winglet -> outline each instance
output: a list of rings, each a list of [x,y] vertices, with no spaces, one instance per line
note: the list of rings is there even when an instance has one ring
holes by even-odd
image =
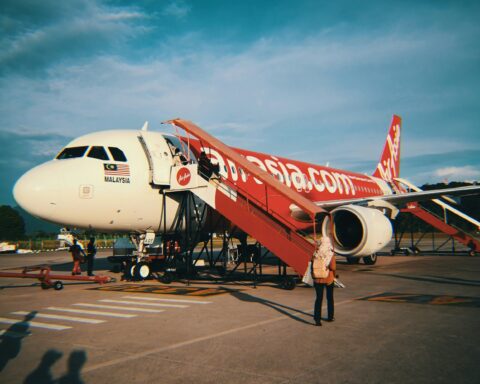
[[[390,127],[383,151],[379,162],[373,176],[389,181],[400,176],[400,149],[401,127],[401,118],[394,114]]]
[[[145,122],[141,129],[143,131],[147,131],[149,126],[149,122],[147,121],[145,121]]]

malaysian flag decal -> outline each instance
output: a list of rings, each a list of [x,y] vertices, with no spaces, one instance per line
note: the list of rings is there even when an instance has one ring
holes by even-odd
[[[130,176],[130,172],[129,167],[127,164],[118,164],[104,163],[104,175],[107,176],[119,176],[128,177]]]

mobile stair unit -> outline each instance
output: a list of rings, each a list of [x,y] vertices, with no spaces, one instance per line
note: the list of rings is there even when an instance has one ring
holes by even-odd
[[[430,211],[416,202],[408,203],[406,207],[401,210],[402,213],[408,213],[418,218],[445,235],[441,239],[435,238],[435,232],[431,232],[431,250],[427,250],[422,247],[421,252],[442,253],[442,250],[449,246],[446,252],[451,253],[456,253],[459,247],[454,243],[457,242],[461,244],[466,248],[469,255],[473,256],[480,251],[480,241],[472,234],[448,222],[447,214],[454,215],[480,230],[480,222],[462,212],[443,201],[439,199],[433,199],[432,202],[442,208],[444,216],[442,217]],[[419,245],[421,241],[424,245],[427,240],[426,238],[427,232],[423,232],[419,234],[414,233],[412,228],[410,235],[410,245],[409,249],[415,253],[420,252]],[[421,191],[421,189],[404,179],[396,179],[410,189],[416,191]],[[404,232],[400,231],[396,231],[396,240],[395,249],[400,249],[400,245]],[[446,197],[445,199],[450,200]]]
[[[301,195],[281,183],[272,176],[247,160],[235,151],[194,124],[184,120],[178,119],[167,122],[184,130],[205,145],[215,150],[222,155],[229,165],[233,165],[241,172],[245,173],[261,182],[264,189],[262,196],[254,196],[241,184],[222,177],[215,177],[208,180],[198,174],[198,164],[172,167],[170,186],[171,191],[189,191],[193,193],[237,227],[255,239],[287,265],[293,268],[299,276],[303,275],[313,254],[315,246],[313,242],[299,234],[294,224],[287,219],[279,212],[287,212],[290,206],[294,204],[304,210],[312,218],[312,225],[315,233],[315,224],[319,216],[328,214],[325,210],[319,207]]]

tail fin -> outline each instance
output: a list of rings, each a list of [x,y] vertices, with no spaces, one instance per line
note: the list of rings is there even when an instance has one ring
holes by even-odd
[[[393,116],[386,142],[379,162],[373,176],[379,178],[389,181],[400,176],[400,148],[401,126],[401,118],[394,114]]]

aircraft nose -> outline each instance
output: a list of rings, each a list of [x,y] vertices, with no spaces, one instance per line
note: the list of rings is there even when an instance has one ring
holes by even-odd
[[[13,194],[16,201],[23,209],[33,215],[51,221],[53,212],[54,213],[59,202],[59,183],[57,178],[48,165],[45,164],[34,168],[23,175],[16,183],[13,189]]]

